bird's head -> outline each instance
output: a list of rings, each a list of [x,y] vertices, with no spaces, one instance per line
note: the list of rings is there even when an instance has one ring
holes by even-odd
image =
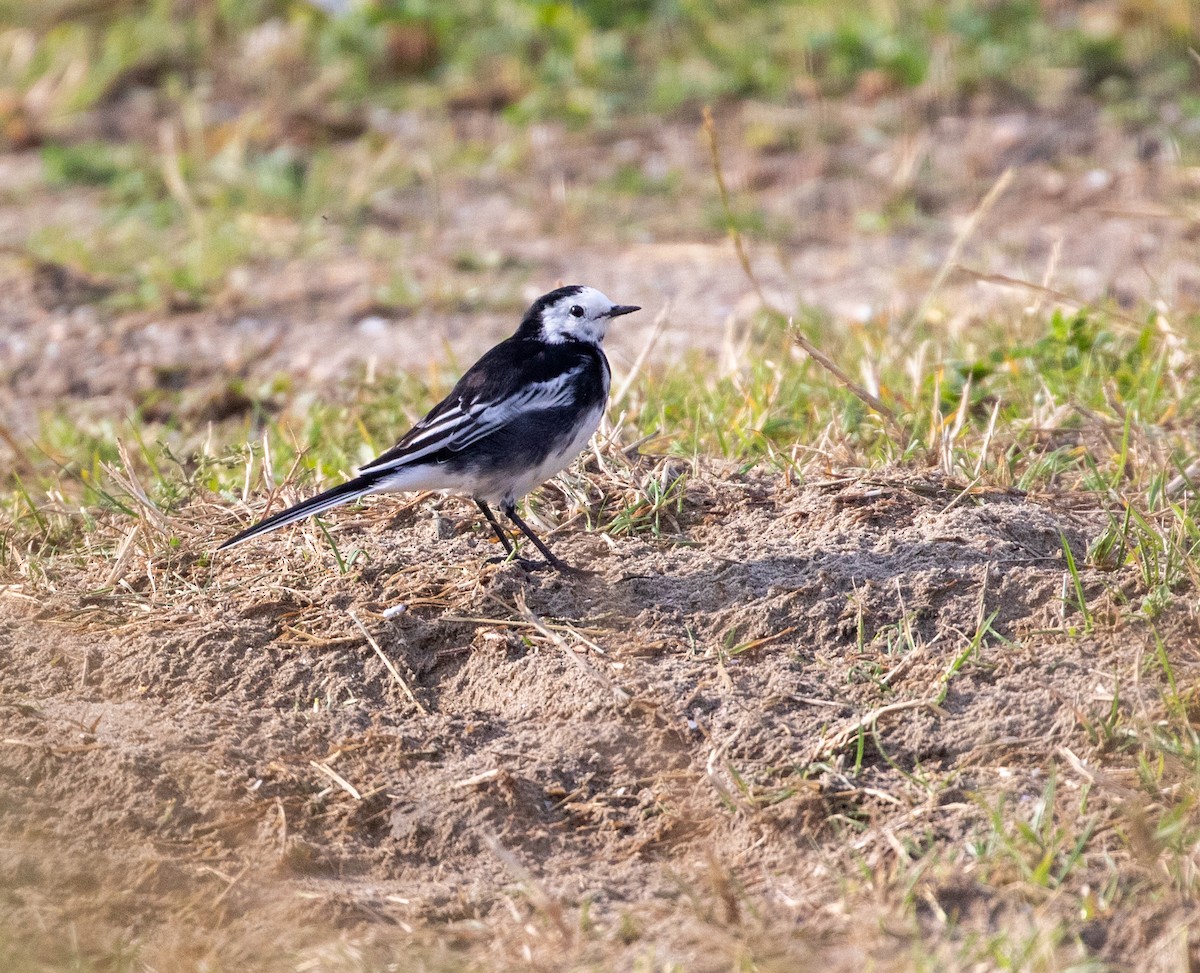
[[[554,343],[577,341],[598,345],[604,339],[608,324],[613,318],[640,310],[637,306],[617,305],[596,289],[580,285],[572,285],[559,288],[541,297],[531,305],[522,322],[518,335],[528,338],[534,338]]]

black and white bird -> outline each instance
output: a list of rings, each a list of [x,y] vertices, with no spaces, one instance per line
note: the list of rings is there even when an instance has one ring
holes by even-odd
[[[641,308],[615,304],[593,287],[574,285],[559,288],[534,301],[514,334],[488,351],[463,375],[452,391],[392,447],[346,482],[270,517],[227,540],[219,549],[232,547],[259,535],[375,493],[402,491],[439,491],[472,497],[510,557],[516,548],[488,505],[494,503],[558,571],[572,570],[548,549],[516,512],[516,502],[535,487],[564,469],[589,442],[605,411],[610,385],[610,368],[601,346],[611,320]]]

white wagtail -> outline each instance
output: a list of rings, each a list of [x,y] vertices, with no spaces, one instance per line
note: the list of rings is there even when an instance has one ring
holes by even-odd
[[[220,545],[222,549],[374,493],[398,491],[440,491],[471,496],[510,557],[516,552],[512,542],[488,505],[494,502],[558,571],[572,570],[551,552],[516,513],[515,503],[533,488],[564,469],[587,444],[605,411],[610,385],[610,368],[601,346],[610,320],[641,309],[635,306],[617,305],[592,287],[573,285],[554,290],[532,303],[515,334],[492,348],[464,374],[450,393],[390,449],[359,470],[353,479],[271,516]]]

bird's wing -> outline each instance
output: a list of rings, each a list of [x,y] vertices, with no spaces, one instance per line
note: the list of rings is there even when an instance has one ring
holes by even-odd
[[[365,473],[406,466],[445,450],[459,452],[526,413],[568,405],[575,397],[574,380],[585,366],[582,362],[570,369],[537,381],[529,381],[528,373],[519,368],[497,372],[490,369],[480,369],[481,361],[458,384],[452,392],[394,446],[358,472]]]

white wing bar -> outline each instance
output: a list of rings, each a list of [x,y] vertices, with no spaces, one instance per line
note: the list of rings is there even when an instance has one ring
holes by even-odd
[[[403,454],[382,463],[376,462],[360,468],[360,473],[405,467],[443,449],[458,451],[491,434],[523,414],[568,405],[575,396],[575,380],[582,370],[582,366],[544,382],[531,384],[502,399],[486,402],[460,403],[433,419],[428,425],[418,424],[413,430],[414,436]]]

